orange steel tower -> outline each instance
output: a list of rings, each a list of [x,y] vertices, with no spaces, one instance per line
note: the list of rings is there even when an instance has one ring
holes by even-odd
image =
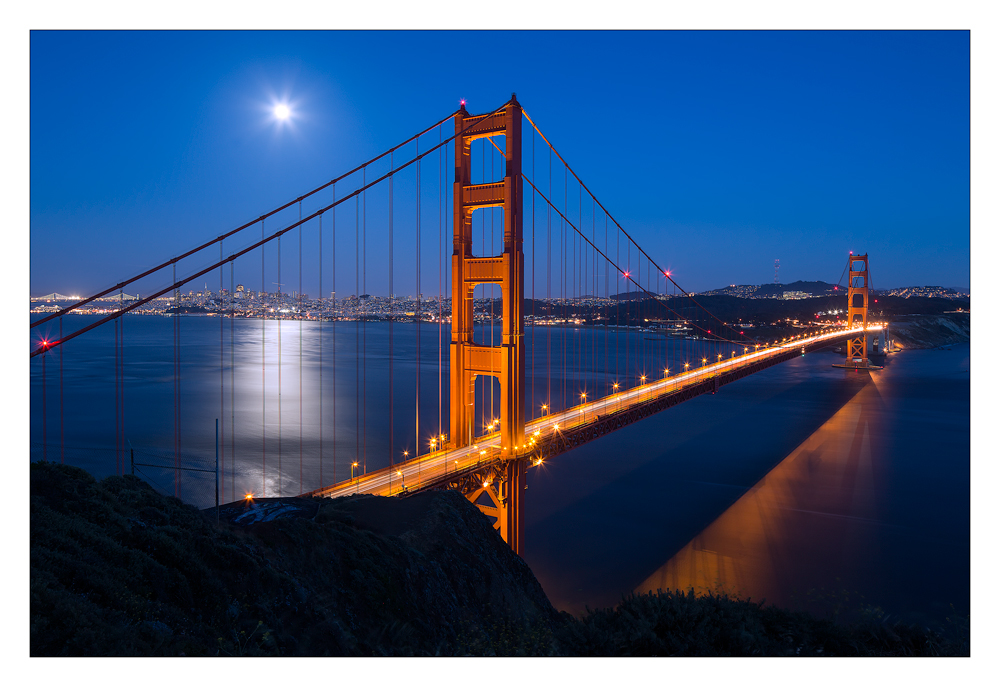
[[[493,114],[470,116],[463,106],[455,119],[454,246],[452,262],[452,314],[450,420],[450,447],[457,448],[470,445],[474,437],[474,386],[477,375],[498,377],[500,388],[500,431],[503,472],[499,483],[484,489],[496,506],[482,509],[499,518],[499,532],[516,553],[521,553],[522,526],[520,516],[520,506],[525,480],[524,460],[517,457],[524,444],[524,334],[522,314],[523,288],[523,268],[521,146],[522,108],[513,96],[504,109]],[[499,284],[502,292],[502,337],[500,346],[478,345],[473,338],[473,297],[475,287],[481,284]],[[471,144],[474,139],[503,135],[506,140],[506,177],[500,182],[471,184]],[[472,217],[476,209],[502,206],[504,217],[504,249],[501,255],[476,257],[473,253]]]
[[[868,253],[864,255],[851,255],[849,259],[848,310],[848,322],[851,327],[860,324],[867,329],[867,322],[869,295]],[[866,331],[848,341],[847,354],[845,367],[868,368],[867,333]]]

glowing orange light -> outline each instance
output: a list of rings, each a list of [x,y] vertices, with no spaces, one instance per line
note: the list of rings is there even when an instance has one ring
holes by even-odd
[[[250,500],[252,500],[253,496],[253,494],[252,493],[248,493],[245,495],[245,499],[249,501]]]

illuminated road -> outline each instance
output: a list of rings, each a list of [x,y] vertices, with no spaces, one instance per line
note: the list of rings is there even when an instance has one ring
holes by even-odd
[[[753,363],[780,355],[794,349],[828,340],[845,338],[849,331],[862,331],[859,327],[852,330],[839,328],[834,331],[809,337],[797,338],[702,366],[682,373],[657,380],[549,415],[528,422],[525,427],[526,441],[580,426],[610,412],[616,412],[704,381],[718,374],[739,369]],[[448,474],[494,461],[500,454],[499,431],[477,439],[472,446],[456,449],[435,451],[395,465],[391,468],[384,468],[308,493],[316,496],[337,497],[357,493],[364,493],[387,496],[398,494],[404,487],[411,490],[439,480]],[[870,325],[868,331],[879,331],[883,325]],[[531,452],[530,442],[524,452]]]

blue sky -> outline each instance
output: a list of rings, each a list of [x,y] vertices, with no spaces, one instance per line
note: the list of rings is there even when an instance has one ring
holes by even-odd
[[[621,224],[689,290],[772,281],[774,259],[781,259],[781,281],[838,279],[848,250],[870,253],[875,287],[927,284],[963,286],[970,284],[969,173],[969,34],[965,32],[196,32],[33,32],[30,40],[31,66],[31,294],[97,291],[264,213],[390,147],[451,112],[464,97],[471,113],[490,111],[516,91],[522,105]],[[292,103],[292,125],[276,126],[269,109],[278,99]]]

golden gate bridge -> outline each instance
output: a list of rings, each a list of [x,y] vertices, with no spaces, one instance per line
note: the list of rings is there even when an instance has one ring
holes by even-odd
[[[867,369],[867,332],[882,327],[868,322],[868,255],[850,256],[846,323],[776,340],[760,340],[709,312],[621,226],[513,97],[487,114],[469,115],[464,106],[407,140],[301,196],[131,278],[33,321],[30,328],[59,325],[57,336],[32,336],[32,362],[41,368],[41,457],[66,457],[63,346],[95,329],[113,327],[115,472],[126,471],[126,426],[136,409],[127,404],[125,315],[166,300],[172,307],[173,464],[175,496],[180,496],[185,463],[183,384],[182,285],[219,276],[212,314],[219,318],[218,355],[221,485],[235,499],[239,468],[260,458],[260,483],[247,494],[268,498],[269,474],[285,475],[297,452],[300,495],[334,497],[357,493],[402,496],[437,487],[458,489],[484,512],[516,553],[522,549],[521,505],[527,471],[563,452],[738,379],[843,339],[849,342],[844,367]],[[289,450],[282,419],[282,322],[277,328],[277,409],[261,394],[259,442],[252,450],[243,439],[237,449],[237,404],[234,319],[260,318],[260,385],[268,385],[267,320],[298,320],[298,446]],[[324,411],[323,353],[333,359],[331,385],[337,386],[336,322],[354,320],[354,450],[337,436],[336,404]],[[388,432],[368,459],[368,322],[388,322],[388,407],[372,411],[389,417]],[[394,322],[415,323],[416,369],[412,399],[398,398]],[[421,404],[435,389],[421,391],[421,326],[437,327],[437,413],[421,420]],[[331,337],[318,328],[319,392],[308,398],[303,378],[303,320],[330,321]],[[113,311],[68,333],[63,331],[63,317],[117,294],[120,303]],[[303,439],[304,408],[318,405],[319,450]],[[58,441],[49,441],[49,385],[58,407]],[[343,289],[345,265],[354,281],[354,296],[337,298],[339,268]],[[125,290],[160,279],[148,296],[124,298]],[[289,240],[298,237],[297,263],[290,278],[287,266]],[[316,489],[306,490],[305,465],[319,467]],[[368,296],[369,277],[386,287],[387,299]],[[405,414],[413,434],[396,437],[397,413]],[[322,428],[333,427],[329,475]],[[413,300],[395,295],[404,278],[416,289]],[[437,299],[424,298],[428,274],[437,281]],[[259,255],[259,291],[245,291],[241,283],[255,278]],[[48,360],[57,354],[57,385],[49,381]],[[303,246],[303,231],[315,229],[316,249]],[[320,290],[318,300],[304,295],[305,279]],[[277,412],[277,445],[266,428]],[[553,327],[569,326],[557,340],[553,363]],[[672,333],[647,323],[682,323]],[[452,236],[451,261],[445,260],[448,233]],[[455,160],[449,183],[444,160]],[[281,288],[294,283],[299,287],[290,296]]]

